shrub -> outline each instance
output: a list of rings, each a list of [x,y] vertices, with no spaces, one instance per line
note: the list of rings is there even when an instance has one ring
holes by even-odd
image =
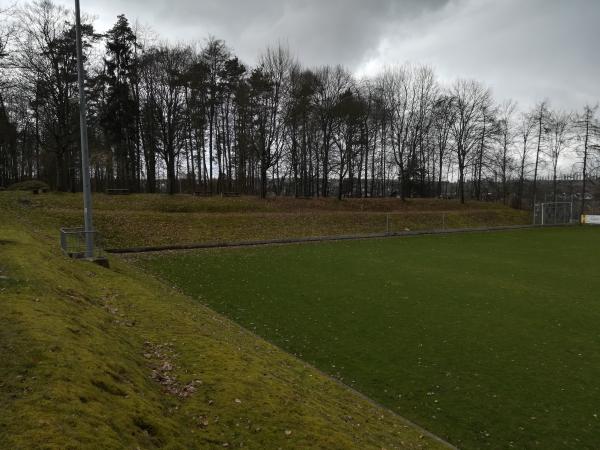
[[[13,184],[8,187],[8,190],[17,191],[29,191],[37,189],[44,189],[49,190],[49,186],[45,183],[39,180],[28,180]]]

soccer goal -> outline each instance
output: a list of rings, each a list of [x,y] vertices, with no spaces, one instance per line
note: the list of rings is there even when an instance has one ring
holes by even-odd
[[[534,225],[560,225],[572,223],[573,219],[573,202],[546,202],[544,203],[536,203],[534,209]]]

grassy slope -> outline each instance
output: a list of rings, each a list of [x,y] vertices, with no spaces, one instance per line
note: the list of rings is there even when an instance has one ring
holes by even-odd
[[[445,227],[473,227],[491,225],[513,225],[530,223],[527,212],[513,210],[493,203],[470,203],[463,205],[454,201],[412,199],[404,203],[396,199],[348,199],[340,202],[335,199],[322,199],[302,200],[290,198],[281,198],[265,201],[253,197],[231,198],[197,198],[183,195],[171,197],[163,195],[108,196],[100,194],[94,196],[95,224],[106,240],[105,247],[123,247],[264,239],[291,237],[378,233],[386,231],[386,214],[391,212],[390,231],[442,228],[445,213]],[[29,214],[54,218],[54,223],[64,226],[79,226],[81,222],[81,194],[48,194],[44,195],[18,194],[29,203]],[[24,209],[16,194],[4,193],[16,208]]]
[[[597,350],[600,343],[600,276],[600,228],[575,228],[428,237],[180,253],[141,261],[193,296],[363,392],[466,449],[499,448],[538,449],[597,449],[600,432],[600,354]]]
[[[68,260],[59,253],[53,219],[30,214],[29,204],[18,210],[0,194],[0,449],[149,448],[178,449],[240,447],[261,449],[286,448],[440,448],[388,411],[377,407],[295,359],[165,285],[115,259],[109,271],[90,263]],[[185,399],[177,395],[188,385],[196,390]],[[164,384],[167,377],[178,380],[170,385]]]

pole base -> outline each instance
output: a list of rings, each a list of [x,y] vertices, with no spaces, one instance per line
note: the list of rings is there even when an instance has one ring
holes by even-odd
[[[96,264],[108,269],[109,267],[110,269],[108,258],[104,257],[91,257],[87,258],[82,258],[86,261],[88,261]]]

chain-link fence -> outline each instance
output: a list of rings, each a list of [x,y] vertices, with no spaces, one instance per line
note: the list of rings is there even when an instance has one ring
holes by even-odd
[[[130,229],[123,230],[107,229],[108,237],[106,249],[106,253],[138,253],[155,251],[254,245],[316,241],[360,239],[364,238],[447,232],[482,231],[528,227],[532,226],[529,212],[506,209],[477,210],[394,212],[335,212],[291,214],[261,214],[237,215],[231,218],[219,215],[204,215],[200,220],[191,216],[192,222],[181,228],[181,222],[172,222],[178,228],[169,233],[144,233],[130,234]]]

